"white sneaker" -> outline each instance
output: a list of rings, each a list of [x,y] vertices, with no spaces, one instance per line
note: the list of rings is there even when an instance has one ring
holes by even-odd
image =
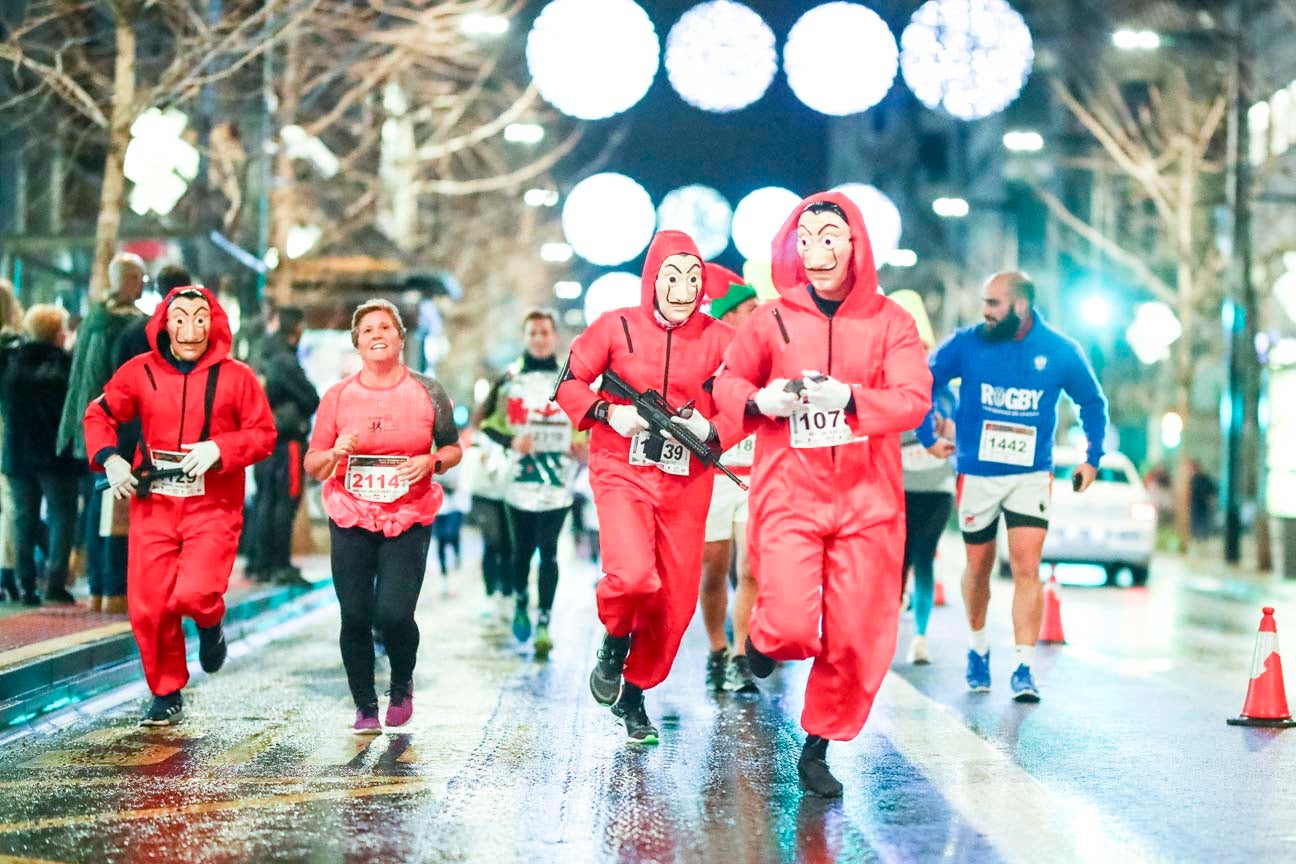
[[[907,661],[914,665],[930,665],[930,655],[929,657],[927,639],[924,635],[915,635],[910,644],[907,655]]]

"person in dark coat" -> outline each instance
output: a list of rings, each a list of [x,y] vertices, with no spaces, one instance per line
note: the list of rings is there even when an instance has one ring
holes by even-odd
[[[256,369],[262,378],[274,417],[278,438],[272,456],[254,466],[256,490],[250,523],[248,576],[256,581],[275,581],[290,584],[304,581],[301,571],[290,563],[293,525],[303,490],[302,463],[311,429],[311,421],[320,401],[318,393],[307,377],[298,359],[297,350],[304,328],[304,314],[298,307],[283,306],[275,313],[277,328],[262,341]]]
[[[72,358],[63,346],[67,338],[67,311],[54,305],[36,304],[24,315],[24,328],[27,338],[4,354],[0,383],[0,409],[5,417],[3,452],[0,467],[10,483],[15,506],[14,519],[17,575],[24,605],[40,605],[35,550],[40,524],[42,499],[48,511],[48,535],[45,600],[69,605],[76,601],[67,589],[68,565],[76,525],[78,485],[85,470],[82,462],[57,446],[59,423],[72,369]]]

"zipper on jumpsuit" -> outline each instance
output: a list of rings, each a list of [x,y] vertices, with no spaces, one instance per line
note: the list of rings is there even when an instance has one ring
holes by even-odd
[[[828,316],[828,341],[827,364],[827,369],[825,374],[831,376],[832,368],[833,327],[833,316]],[[837,446],[833,445],[830,449],[830,456],[835,476]]]
[[[669,401],[668,387],[669,377],[669,370],[671,347],[672,331],[668,330],[666,341],[666,352],[662,398]]]
[[[181,415],[177,441],[177,450],[182,449],[185,412],[187,404],[187,384],[189,373],[183,373]]]

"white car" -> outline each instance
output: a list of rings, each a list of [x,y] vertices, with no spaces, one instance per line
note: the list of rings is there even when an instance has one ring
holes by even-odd
[[[1073,492],[1071,476],[1084,455],[1079,452],[1060,450],[1054,453],[1054,480],[1049,528],[1042,555],[1043,562],[1096,564],[1105,568],[1109,585],[1115,584],[1122,568],[1130,571],[1132,585],[1145,585],[1156,541],[1157,511],[1131,460],[1119,452],[1105,454],[1102,458],[1096,480],[1084,493]],[[998,555],[1001,575],[1011,576],[1008,554],[1007,533],[1001,522],[998,538]]]

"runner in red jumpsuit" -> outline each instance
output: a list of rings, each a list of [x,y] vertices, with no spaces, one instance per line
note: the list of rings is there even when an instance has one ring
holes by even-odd
[[[931,378],[912,316],[880,294],[869,240],[860,211],[841,193],[820,193],[802,201],[773,242],[773,281],[781,298],[758,308],[735,338],[715,383],[715,398],[724,418],[759,418],[750,496],[749,551],[759,588],[746,647],[752,672],[762,678],[772,672],[773,662],[814,658],[801,721],[808,736],[798,767],[802,786],[811,793],[835,798],[843,790],[826,765],[827,741],[852,739],[861,731],[894,652],[900,599],[898,585],[905,531],[899,438],[924,417],[930,406]],[[790,392],[789,380],[804,391]]]
[[[182,617],[191,617],[199,629],[201,666],[210,673],[219,669],[227,655],[222,623],[225,612],[224,595],[234,562],[243,518],[245,468],[271,454],[277,434],[266,397],[252,370],[229,356],[232,338],[227,316],[210,291],[200,287],[173,288],[146,326],[152,350],[127,362],[108,380],[103,394],[89,403],[83,420],[88,451],[94,468],[105,471],[113,491],[120,499],[134,494],[138,482],[125,458],[115,450],[118,425],[140,417],[143,427],[136,467],[181,468],[186,476],[153,484],[147,496],[131,499],[127,594],[129,615],[153,701],[143,724],[168,726],[182,719],[181,691],[188,679]]]
[[[692,239],[678,231],[658,232],[649,248],[643,273],[640,306],[605,312],[574,341],[556,400],[580,430],[590,429],[590,478],[600,525],[602,564],[605,574],[597,588],[598,614],[607,631],[590,682],[594,698],[623,720],[631,743],[657,743],[658,737],[644,710],[643,693],[666,679],[698,600],[706,517],[712,493],[713,471],[678,447],[666,447],[660,463],[649,462],[632,443],[644,440],[648,426],[634,407],[590,387],[609,367],[638,391],[657,389],[676,410],[693,403],[692,416],[677,420],[718,452],[740,438],[740,424],[710,423],[714,408],[708,386],[735,331],[697,310],[704,287],[703,261]]]

